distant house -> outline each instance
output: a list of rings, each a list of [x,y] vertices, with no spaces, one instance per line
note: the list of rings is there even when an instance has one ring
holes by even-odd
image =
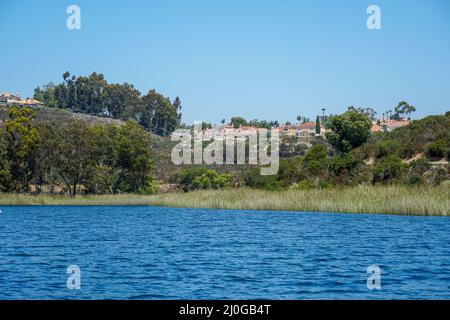
[[[45,105],[42,102],[33,98],[28,98],[24,100],[22,100],[19,94],[12,94],[7,92],[0,95],[0,105],[11,106],[35,107],[36,107]]]
[[[371,132],[374,133],[383,131],[382,127],[376,122],[372,122]]]
[[[300,124],[296,126],[296,136],[298,137],[317,136],[315,135],[324,136],[327,131],[330,131],[322,124],[320,124],[320,134],[316,134],[316,122],[307,122]]]
[[[206,140],[210,140],[215,138],[222,139],[227,137],[228,136],[233,136],[235,130],[234,126],[228,125],[223,125],[221,126],[216,126],[212,128],[203,130],[203,139]]]
[[[296,135],[299,137],[311,136],[315,136],[316,134],[316,123],[311,121],[312,122],[307,122],[297,125]]]
[[[276,129],[279,133],[280,135],[289,136],[295,136],[297,132],[296,126],[292,125],[284,125],[277,128]]]
[[[245,137],[243,136],[248,136],[256,134],[258,132],[258,128],[257,128],[253,126],[241,126],[235,130],[235,134],[238,136]]]
[[[0,104],[2,105],[6,105],[19,104],[21,100],[22,102],[20,95],[17,94],[15,95],[7,92],[0,95]]]
[[[412,122],[409,120],[402,120],[398,121],[394,120],[389,120],[382,124],[382,127],[384,131],[389,132],[393,130],[410,124]]]
[[[25,100],[22,100],[20,104],[20,105],[30,107],[35,107],[44,106],[44,104],[40,101],[33,98],[29,98]]]

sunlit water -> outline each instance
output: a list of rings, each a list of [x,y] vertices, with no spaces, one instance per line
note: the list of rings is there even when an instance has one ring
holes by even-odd
[[[50,207],[24,206],[14,207],[2,206],[0,217],[0,299],[324,299],[381,299],[450,298],[450,219],[443,217],[414,217],[381,215],[238,211],[163,208],[134,206]],[[81,270],[81,290],[69,290],[66,283],[68,275],[66,271],[69,265],[78,265]],[[381,267],[381,290],[367,289],[367,268],[370,264]]]

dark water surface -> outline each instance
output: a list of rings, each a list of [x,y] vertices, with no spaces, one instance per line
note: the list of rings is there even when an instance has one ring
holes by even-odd
[[[184,209],[131,206],[92,206],[88,207],[52,206],[2,206],[0,216],[0,299],[275,299],[383,299],[450,298],[450,218],[286,212],[227,211],[221,210]],[[66,283],[68,276],[66,270],[69,265],[78,265],[81,270],[81,290],[68,290]],[[370,264],[381,267],[381,290],[367,289],[367,268]]]

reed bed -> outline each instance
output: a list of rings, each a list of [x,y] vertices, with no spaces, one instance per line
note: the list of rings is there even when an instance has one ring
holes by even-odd
[[[400,215],[445,216],[450,215],[450,189],[447,185],[438,187],[372,186],[367,186],[318,190],[305,190],[267,191],[244,188],[219,190],[205,190],[186,193],[176,193],[152,195],[121,194],[117,195],[99,195],[70,197],[64,196],[17,194],[0,194],[0,205],[142,205],[190,208],[236,209],[247,210],[267,210],[325,212],[362,213],[398,214]]]

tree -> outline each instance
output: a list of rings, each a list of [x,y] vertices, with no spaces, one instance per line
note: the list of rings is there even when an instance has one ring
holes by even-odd
[[[154,165],[151,154],[150,144],[152,140],[149,134],[138,124],[130,120],[124,125],[120,127],[112,126],[97,126],[90,128],[94,138],[93,145],[94,149],[93,158],[96,163],[92,178],[87,182],[91,192],[98,193],[108,193],[115,194],[121,192],[129,192],[146,193],[153,181],[153,177]]]
[[[332,145],[338,150],[342,152],[347,152],[354,148],[359,146],[366,142],[370,134],[372,123],[368,116],[357,111],[348,111],[343,114],[331,117],[329,127],[331,131],[326,134],[328,141]]]
[[[241,126],[245,126],[249,124],[247,122],[244,118],[240,117],[232,117],[230,120],[230,125],[234,126],[235,128],[239,128]]]
[[[306,178],[311,178],[326,177],[326,170],[328,165],[327,158],[327,149],[324,145],[320,144],[315,144],[306,155],[304,158],[302,166],[302,171]]]
[[[158,93],[154,90],[150,90],[146,95],[142,97],[142,107],[139,119],[140,119],[140,123],[145,128],[158,134],[166,136],[173,132],[179,123],[180,119],[176,107],[172,105],[169,99]]]
[[[202,123],[202,127],[203,131],[205,129],[211,129],[213,127],[211,123],[203,122]]]
[[[320,118],[318,115],[316,119],[315,129],[315,133],[319,135],[320,135],[321,131]]]
[[[12,190],[10,191],[23,191],[27,190],[29,182],[33,174],[33,153],[38,137],[38,131],[33,127],[32,121],[36,115],[32,109],[26,108],[11,108],[8,113],[8,118],[5,122],[6,150],[9,165],[5,164],[3,166],[9,167],[12,183],[10,186]],[[2,152],[6,152],[4,148]]]
[[[76,120],[53,128],[53,137],[55,144],[55,149],[52,154],[52,161],[55,165],[55,173],[59,176],[66,187],[70,196],[75,196],[79,191],[80,185],[86,182],[95,167],[94,150],[94,145],[93,136],[87,124],[80,121]]]
[[[369,108],[363,108],[359,107],[349,106],[348,109],[348,111],[356,111],[366,115],[373,121],[376,119],[377,112],[372,108],[368,107]]]
[[[8,157],[8,144],[6,132],[2,129],[0,132],[0,191],[4,192],[11,191],[13,182],[11,172],[11,163]]]
[[[433,143],[426,148],[426,154],[430,159],[437,160],[446,157],[450,149],[450,140],[446,139],[448,140],[441,139]]]
[[[133,85],[126,83],[120,84],[108,83],[102,74],[93,73],[86,77],[82,76],[77,77],[66,71],[63,75],[63,82],[57,85],[50,83],[45,85],[42,90],[39,86],[35,90],[34,97],[50,107],[63,108],[69,109],[73,111],[96,115],[104,115],[123,120],[133,119],[137,121],[147,129],[161,135],[168,135],[177,127],[181,120],[181,109],[182,107],[180,98],[177,96],[172,104],[169,98],[163,96],[154,90],[150,90],[145,96],[141,97],[141,93],[135,89]]]
[[[146,132],[139,125],[129,120],[124,126],[120,127],[114,153],[117,157],[114,167],[117,172],[117,177],[112,187],[113,193],[122,192],[136,192],[143,193],[152,181],[154,167],[154,163],[152,159],[150,146],[151,140],[150,135]]]
[[[392,155],[384,159],[374,167],[373,174],[373,182],[375,183],[377,182],[386,183],[393,180],[401,178],[406,171],[406,166],[402,163],[401,159],[396,156]]]
[[[406,117],[409,118],[409,115],[416,111],[416,109],[414,106],[410,105],[405,101],[401,101],[398,105],[394,110],[395,112],[393,116],[394,119],[396,120],[400,120]]]

